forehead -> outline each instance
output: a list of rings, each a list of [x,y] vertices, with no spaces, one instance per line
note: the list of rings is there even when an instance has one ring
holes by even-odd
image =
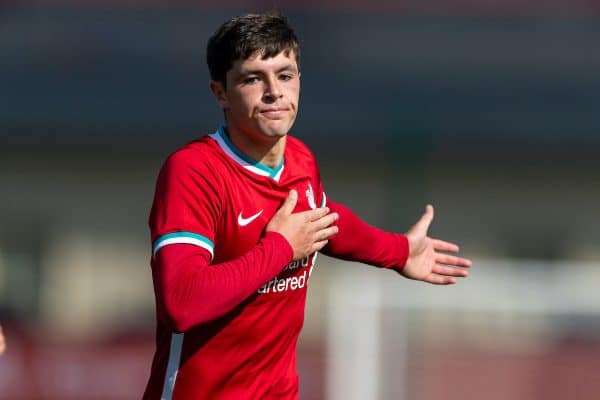
[[[277,70],[285,68],[289,68],[298,69],[297,60],[295,52],[291,50],[287,52],[283,51],[274,56],[263,59],[263,54],[261,50],[254,53],[246,59],[242,60],[239,59],[234,62],[232,66],[231,71],[238,73],[242,73],[250,71],[262,71]]]

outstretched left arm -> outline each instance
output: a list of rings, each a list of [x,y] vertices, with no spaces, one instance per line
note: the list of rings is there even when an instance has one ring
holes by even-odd
[[[467,277],[471,261],[465,258],[455,256],[447,253],[457,253],[459,249],[457,245],[445,241],[433,239],[426,235],[434,215],[433,207],[428,205],[424,214],[410,230],[404,235],[387,232],[367,224],[346,207],[340,204],[328,201],[328,205],[332,212],[336,212],[340,215],[337,224],[339,228],[339,233],[330,239],[328,245],[322,250],[324,254],[351,261],[357,261],[381,267],[394,269],[405,277],[434,284],[455,284],[457,277]]]

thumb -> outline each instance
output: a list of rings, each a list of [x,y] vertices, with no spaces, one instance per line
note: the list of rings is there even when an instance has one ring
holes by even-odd
[[[297,191],[292,189],[289,193],[287,197],[282,205],[279,210],[279,212],[284,214],[285,215],[291,215],[297,203],[297,200],[298,196]]]
[[[434,216],[434,209],[432,205],[428,204],[426,207],[425,213],[420,218],[411,229],[412,232],[420,234],[426,236],[430,225],[433,220]]]

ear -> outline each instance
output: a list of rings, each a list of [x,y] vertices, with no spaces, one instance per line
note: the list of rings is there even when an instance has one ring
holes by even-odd
[[[211,80],[210,83],[210,89],[222,109],[228,109],[229,105],[225,89],[222,83],[217,81]]]

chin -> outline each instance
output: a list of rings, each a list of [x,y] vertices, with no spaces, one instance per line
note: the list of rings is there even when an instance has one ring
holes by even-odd
[[[266,127],[263,128],[262,131],[264,135],[269,137],[278,138],[286,136],[289,131],[292,127],[287,124],[285,126],[277,127],[272,126]]]

